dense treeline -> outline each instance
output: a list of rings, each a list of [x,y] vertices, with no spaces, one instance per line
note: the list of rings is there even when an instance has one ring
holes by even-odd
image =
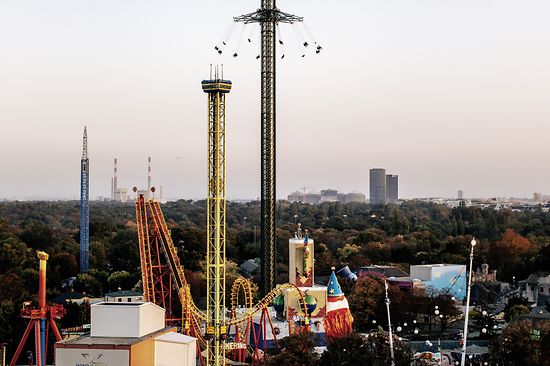
[[[485,262],[498,271],[498,278],[502,280],[521,279],[536,271],[548,271],[550,266],[550,215],[537,208],[531,211],[491,210],[469,207],[448,208],[442,205],[410,201],[399,205],[376,206],[365,204],[351,204],[327,203],[316,206],[305,204],[282,202],[278,205],[278,243],[279,281],[284,282],[287,278],[288,239],[293,233],[297,222],[301,222],[315,240],[316,275],[328,275],[331,266],[348,265],[353,268],[365,264],[395,263],[407,270],[409,264],[432,263],[437,262],[466,263],[472,235],[481,241],[476,249],[475,266]],[[44,250],[50,254],[48,266],[48,296],[52,298],[62,292],[61,280],[76,276],[74,291],[100,296],[106,292],[121,287],[129,290],[139,284],[140,274],[134,205],[92,201],[90,211],[90,272],[77,276],[79,255],[79,202],[67,202],[0,202],[0,341],[14,342],[22,331],[23,322],[17,321],[21,303],[35,297],[38,276],[35,250]],[[193,290],[193,296],[200,299],[204,294],[201,272],[205,253],[205,201],[180,201],[162,205],[175,244],[192,283],[197,283]],[[232,263],[232,271],[236,272],[236,265],[247,259],[259,256],[259,202],[244,203],[228,203],[227,226],[227,256]]]

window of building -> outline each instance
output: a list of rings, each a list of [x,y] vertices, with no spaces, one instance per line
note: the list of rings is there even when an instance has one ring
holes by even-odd
[[[122,302],[122,298],[118,298],[118,302]]]
[[[127,298],[127,302],[131,302],[131,298]]]

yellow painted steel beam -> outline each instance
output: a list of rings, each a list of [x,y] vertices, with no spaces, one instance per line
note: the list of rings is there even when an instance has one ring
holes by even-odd
[[[208,94],[208,186],[207,209],[207,262],[206,266],[207,280],[206,336],[209,340],[206,357],[206,364],[216,366],[225,365],[225,346],[226,330],[225,307],[225,273],[226,229],[226,193],[225,180],[226,176],[225,143],[225,94],[229,92],[232,85],[230,81],[217,78],[212,80],[206,80],[202,82],[203,91]]]

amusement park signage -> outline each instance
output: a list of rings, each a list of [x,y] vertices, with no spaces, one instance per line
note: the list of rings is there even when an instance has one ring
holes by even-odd
[[[246,343],[238,342],[227,342],[229,343],[225,343],[225,349],[227,350],[246,349],[247,347]]]

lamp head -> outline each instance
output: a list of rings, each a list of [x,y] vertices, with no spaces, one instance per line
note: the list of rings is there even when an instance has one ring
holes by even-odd
[[[472,248],[473,247],[476,245],[476,240],[474,239],[476,238],[472,239],[471,244]]]

